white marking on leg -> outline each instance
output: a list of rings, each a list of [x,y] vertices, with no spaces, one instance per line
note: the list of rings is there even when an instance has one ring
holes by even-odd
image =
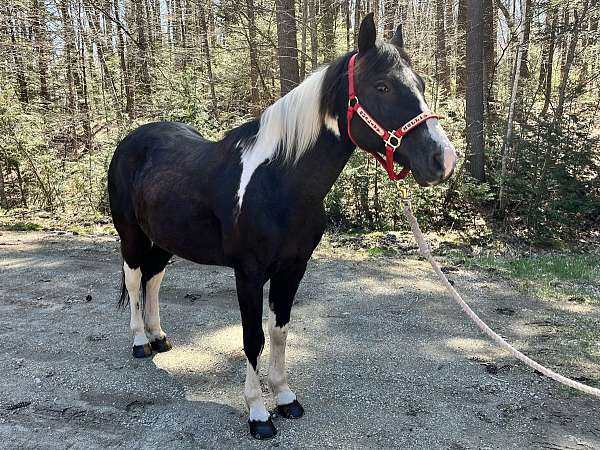
[[[287,405],[296,400],[296,395],[288,386],[285,358],[286,343],[288,331],[288,324],[281,327],[276,327],[276,317],[274,312],[269,309],[269,315],[268,324],[270,339],[270,361],[268,379],[269,385],[276,398],[277,405]]]
[[[133,346],[143,345],[149,342],[146,336],[144,326],[140,301],[140,290],[142,274],[140,268],[134,269],[130,268],[125,261],[124,266],[125,284],[129,295],[130,303],[130,328],[133,335]]]
[[[145,312],[144,316],[146,333],[151,341],[164,338],[165,334],[161,327],[160,322],[159,291],[162,280],[164,276],[165,270],[160,272],[147,281],[146,286]]]
[[[266,421],[269,419],[270,415],[265,407],[262,396],[262,392],[258,372],[258,357],[256,371],[255,371],[251,363],[247,359],[247,368],[244,392],[244,397],[249,410],[249,419],[253,421]]]

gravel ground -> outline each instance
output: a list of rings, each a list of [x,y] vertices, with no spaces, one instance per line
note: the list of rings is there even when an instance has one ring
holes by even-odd
[[[280,434],[267,442],[254,441],[248,436],[242,392],[245,369],[233,273],[230,269],[195,265],[177,258],[168,268],[161,294],[162,324],[176,346],[172,351],[143,360],[130,358],[129,313],[115,309],[120,275],[118,245],[114,237],[86,237],[44,232],[0,232],[0,376],[0,449],[68,449],[119,448],[131,449],[272,448],[533,449],[600,449],[600,401],[567,390],[523,367],[487,341],[450,300],[424,263],[415,258],[375,257],[317,251],[298,293],[288,345],[289,381],[307,411],[301,420],[274,419]],[[526,298],[494,274],[471,272],[451,267],[450,276],[477,312],[518,348],[563,373],[600,386],[600,307],[583,304],[550,302]],[[265,387],[268,408],[275,406]]]

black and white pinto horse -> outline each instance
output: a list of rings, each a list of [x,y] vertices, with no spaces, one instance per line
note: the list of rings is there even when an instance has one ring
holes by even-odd
[[[270,356],[268,382],[275,397],[279,416],[298,419],[305,412],[288,384],[285,363],[285,349],[292,304],[309,259],[322,236],[327,223],[322,202],[357,146],[384,155],[385,143],[361,117],[348,115],[348,67],[354,52],[350,52],[310,75],[297,87],[265,110],[259,118],[232,130],[219,142],[208,141],[191,127],[181,123],[163,122],[143,125],[130,134],[118,145],[109,168],[108,185],[113,222],[121,240],[124,280],[121,303],[130,302],[130,325],[133,336],[133,356],[142,357],[171,349],[171,344],[161,326],[159,314],[159,289],[168,260],[174,255],[202,264],[228,266],[234,269],[243,331],[243,346],[247,361],[244,397],[249,409],[250,432],[257,438],[273,437],[277,432],[263,401],[258,374],[258,364],[265,340],[262,327],[263,286],[270,280],[268,329],[270,336]],[[356,94],[362,105],[382,127],[390,131],[429,110],[424,99],[424,82],[413,70],[403,47],[400,28],[389,43],[377,41],[373,17],[369,14],[361,24],[354,76]],[[423,186],[435,185],[452,175],[457,154],[435,118],[418,125],[402,139],[402,144],[393,155],[394,161],[411,170],[416,181]]]

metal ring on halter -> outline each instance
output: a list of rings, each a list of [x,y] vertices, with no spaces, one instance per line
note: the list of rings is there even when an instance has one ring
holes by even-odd
[[[401,143],[402,137],[399,137],[392,133],[389,133],[389,134],[388,138],[384,141],[386,145],[394,149],[394,151],[399,147]],[[395,143],[392,142],[392,139],[395,139]]]
[[[351,108],[354,108],[359,102],[358,98],[355,96],[351,98],[350,98],[348,102],[348,106]]]

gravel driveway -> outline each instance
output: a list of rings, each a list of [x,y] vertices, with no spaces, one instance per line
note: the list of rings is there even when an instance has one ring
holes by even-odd
[[[249,438],[242,395],[245,367],[233,273],[227,268],[199,266],[177,258],[168,266],[161,293],[162,324],[176,346],[172,351],[140,361],[130,358],[129,313],[115,309],[120,276],[118,246],[114,237],[87,237],[37,232],[0,232],[0,449],[68,449],[119,448],[131,449],[268,448],[537,449],[600,449],[600,401],[572,392],[532,372],[489,343],[448,298],[425,264],[414,256],[406,258],[374,257],[317,251],[298,293],[288,345],[289,382],[306,409],[306,416],[296,421],[274,419],[280,433],[273,441],[257,442]],[[458,288],[481,316],[520,349],[558,371],[599,387],[600,383],[600,307],[574,303],[547,302],[524,297],[495,274],[469,272],[459,267],[449,273]],[[268,395],[268,407],[275,406]]]

